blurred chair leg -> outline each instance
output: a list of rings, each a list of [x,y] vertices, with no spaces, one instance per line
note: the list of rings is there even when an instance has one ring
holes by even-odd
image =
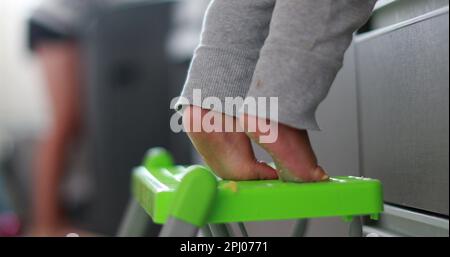
[[[231,233],[226,224],[209,224],[209,227],[211,231],[213,236],[216,237],[231,237]]]
[[[142,236],[144,236],[146,231],[148,222],[150,218],[144,210],[139,204],[136,200],[132,199],[129,203],[125,216],[120,226],[118,234],[119,237]]]
[[[195,237],[197,234],[199,228],[194,225],[191,224],[181,220],[172,217],[167,220],[167,221],[162,230],[159,236],[162,237]]]
[[[213,236],[211,231],[208,225],[206,225],[200,229],[201,233],[203,237],[211,237]]]
[[[354,216],[349,226],[349,236],[352,237],[361,237],[363,236],[362,221],[362,217],[360,216]]]
[[[299,219],[297,221],[292,234],[292,237],[303,237],[305,234],[307,229],[308,223],[308,219]]]
[[[239,222],[238,224],[239,230],[240,230],[243,237],[249,237],[248,233],[243,222]]]

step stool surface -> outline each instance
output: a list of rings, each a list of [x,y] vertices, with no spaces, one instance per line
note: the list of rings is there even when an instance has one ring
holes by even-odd
[[[369,215],[375,220],[383,210],[382,188],[379,180],[350,176],[338,176],[324,182],[306,183],[292,183],[275,180],[245,181],[227,181],[218,179],[216,195],[206,223],[223,223],[253,221],[259,221],[340,216],[349,219],[354,216]],[[184,176],[193,169],[182,166],[173,166],[171,162],[159,156],[160,160],[152,158],[143,165],[134,170],[132,182],[133,194],[140,204],[152,218],[155,223],[164,224],[169,216],[170,210],[176,191]],[[201,168],[205,172],[211,172],[204,168]],[[195,209],[195,203],[191,204]]]

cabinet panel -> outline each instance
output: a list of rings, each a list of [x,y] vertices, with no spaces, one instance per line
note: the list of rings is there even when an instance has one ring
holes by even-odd
[[[393,26],[392,29],[386,28],[381,31],[359,36],[356,41],[357,81],[360,134],[361,168],[363,175],[381,179],[384,185],[385,199],[388,202],[448,215],[449,211],[449,60],[449,21],[448,7],[424,18],[401,26]]]

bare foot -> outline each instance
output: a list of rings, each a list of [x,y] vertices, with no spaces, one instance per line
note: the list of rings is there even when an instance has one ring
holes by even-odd
[[[233,122],[233,124],[237,124],[236,118],[220,113],[208,110],[195,106],[189,106],[184,110],[183,117],[183,124],[188,135],[197,151],[198,151],[207,165],[220,177],[227,180],[246,180],[275,179],[278,177],[276,171],[265,163],[256,160],[249,138],[244,132],[207,132],[202,127],[200,131],[195,130],[194,123],[201,124],[201,123],[206,114],[214,116],[214,121],[221,118],[225,122]]]
[[[278,136],[273,143],[264,143],[259,140],[262,136],[266,135],[270,132],[263,133],[257,123],[266,121],[250,115],[244,115],[239,118],[240,123],[251,139],[261,146],[265,150],[270,154],[274,161],[277,168],[278,174],[281,180],[285,181],[300,182],[308,182],[328,180],[330,178],[323,169],[317,164],[317,160],[310,143],[308,135],[306,130],[299,130],[279,123],[272,125],[277,127],[278,131]],[[256,130],[251,130],[248,128],[256,128]]]

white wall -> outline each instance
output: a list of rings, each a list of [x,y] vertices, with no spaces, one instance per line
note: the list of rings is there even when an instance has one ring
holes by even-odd
[[[32,7],[40,1],[37,0],[1,0],[0,3],[0,152],[6,141],[10,141],[14,136],[34,133],[46,124],[48,108],[45,104],[45,94],[41,75],[36,61],[32,54],[28,51],[26,44],[26,24],[27,18]]]

